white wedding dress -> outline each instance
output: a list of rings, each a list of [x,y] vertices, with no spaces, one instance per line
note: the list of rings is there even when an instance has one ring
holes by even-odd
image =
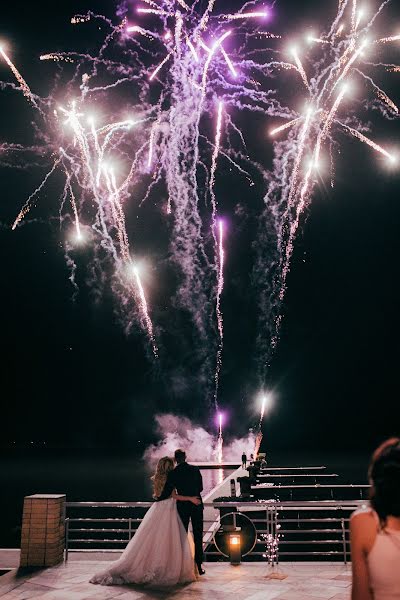
[[[132,583],[157,587],[163,587],[189,583],[195,581],[194,559],[188,536],[178,514],[175,500],[171,498],[163,501],[155,502],[148,511],[134,536],[131,540],[120,558],[105,570],[95,575],[89,582],[104,585],[119,585]]]

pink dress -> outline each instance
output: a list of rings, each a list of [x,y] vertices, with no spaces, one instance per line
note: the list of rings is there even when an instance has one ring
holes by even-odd
[[[400,600],[400,531],[387,528],[383,530],[379,530],[373,546],[367,557],[369,575],[371,587],[374,595],[374,600]]]

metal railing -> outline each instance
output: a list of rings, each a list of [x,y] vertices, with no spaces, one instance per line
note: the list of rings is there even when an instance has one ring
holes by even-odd
[[[315,557],[328,557],[342,560],[346,564],[350,555],[349,540],[349,521],[351,513],[365,504],[363,500],[315,501],[301,501],[217,502],[204,504],[205,509],[217,509],[221,514],[234,511],[248,518],[255,526],[256,538],[253,550],[247,555],[247,560],[264,559],[273,565],[283,558],[300,560]],[[120,552],[134,535],[148,509],[154,503],[148,502],[67,502],[66,535],[66,560],[70,551]],[[220,517],[212,517],[204,520],[204,534],[205,556],[210,559],[224,559],[223,555],[214,543],[214,533],[220,529]],[[82,510],[90,512],[90,516],[81,516]],[[119,512],[121,516],[115,516],[115,511]],[[108,517],[110,509],[114,512]]]

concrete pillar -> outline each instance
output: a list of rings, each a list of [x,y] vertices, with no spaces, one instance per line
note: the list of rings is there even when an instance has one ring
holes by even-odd
[[[63,555],[65,543],[65,509],[66,495],[58,495],[36,494],[30,496],[26,496],[24,500],[21,541],[20,567],[44,567],[53,566],[63,561]]]

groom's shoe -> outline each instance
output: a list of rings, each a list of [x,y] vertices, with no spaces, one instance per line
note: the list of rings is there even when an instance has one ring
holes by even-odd
[[[203,575],[205,574],[205,570],[203,569],[202,565],[197,565],[198,570],[199,574],[199,575]]]

